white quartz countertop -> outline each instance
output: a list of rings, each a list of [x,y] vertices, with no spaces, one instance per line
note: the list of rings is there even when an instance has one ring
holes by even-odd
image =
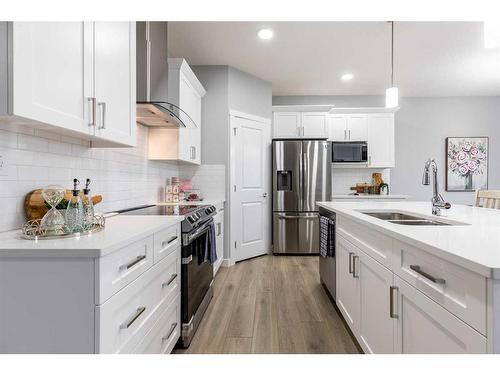
[[[336,199],[334,200],[343,199],[375,199],[373,200],[382,199],[386,199],[384,200],[393,199],[400,199],[398,200],[408,199],[409,197],[408,195],[392,194],[388,195],[370,194],[361,194],[357,195],[351,194],[336,194],[331,196],[331,199]]]
[[[420,248],[423,250],[490,278],[500,279],[500,210],[488,209],[453,204],[450,210],[443,210],[445,216],[438,217],[431,215],[431,202],[421,202],[401,201],[397,202],[383,201],[345,202],[337,201],[335,202],[318,202],[319,206],[402,241]],[[369,211],[384,210],[404,212],[436,220],[448,220],[460,222],[467,225],[435,226],[410,226],[395,224],[363,214],[363,210]]]
[[[106,219],[105,230],[85,236],[50,240],[38,240],[38,241],[22,239],[20,230],[0,233],[0,257],[18,257],[22,256],[37,257],[97,257],[104,256],[138,240],[170,226],[179,223],[183,220],[184,216],[159,216],[117,215]]]

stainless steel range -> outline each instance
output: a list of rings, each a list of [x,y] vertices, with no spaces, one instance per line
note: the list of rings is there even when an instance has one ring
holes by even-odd
[[[204,254],[209,238],[209,232],[213,227],[213,217],[217,213],[215,207],[210,205],[181,205],[177,206],[157,205],[150,205],[119,211],[120,214],[133,215],[182,215],[186,218],[181,222],[182,243],[181,286],[181,310],[182,332],[179,345],[183,347],[188,347],[208,306],[213,295],[212,285],[213,281],[213,267],[211,262]]]

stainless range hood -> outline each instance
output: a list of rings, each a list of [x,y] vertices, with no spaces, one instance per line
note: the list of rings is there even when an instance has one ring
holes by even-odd
[[[189,115],[176,105],[168,102],[168,64],[167,41],[167,22],[136,22],[136,43],[137,94],[136,121],[140,124],[151,127],[174,128],[191,127],[196,125]]]

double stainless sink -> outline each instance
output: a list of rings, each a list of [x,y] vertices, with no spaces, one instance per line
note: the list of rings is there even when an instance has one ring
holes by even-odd
[[[430,219],[399,212],[385,211],[361,211],[361,213],[392,223],[401,225],[422,226],[442,226],[459,225],[463,225],[466,223],[454,223],[446,222],[439,220]]]

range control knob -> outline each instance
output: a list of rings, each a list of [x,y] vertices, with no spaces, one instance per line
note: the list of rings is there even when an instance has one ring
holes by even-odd
[[[188,216],[187,219],[192,225],[197,219],[193,216],[195,215],[190,215],[192,216]]]

